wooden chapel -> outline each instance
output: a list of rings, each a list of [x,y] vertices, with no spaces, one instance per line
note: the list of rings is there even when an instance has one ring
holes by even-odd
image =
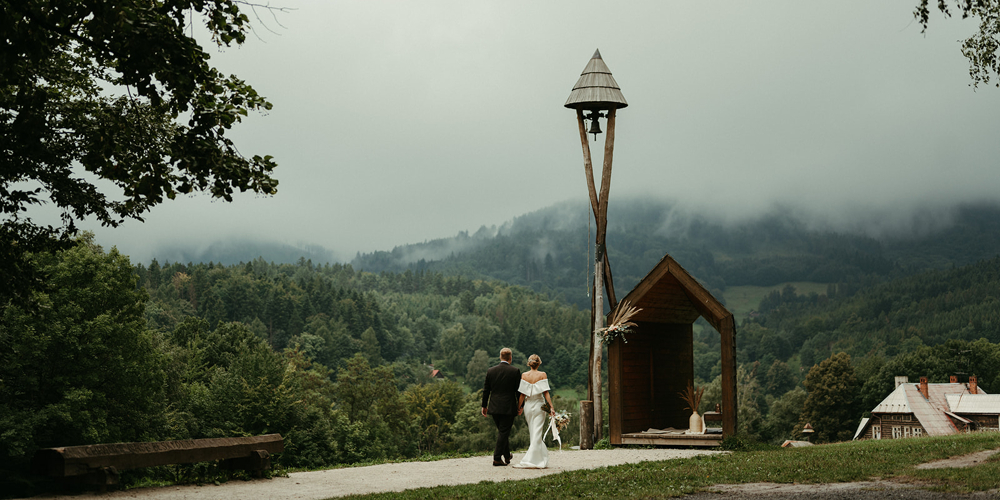
[[[670,256],[666,255],[653,269],[622,301],[642,310],[630,319],[637,324],[626,336],[627,343],[618,338],[608,345],[609,430],[610,443],[614,445],[718,446],[723,438],[736,433],[736,378],[735,325],[734,316],[714,297]],[[706,420],[722,420],[722,433],[684,434],[691,412],[679,395],[693,380],[693,322],[703,316],[721,336],[722,392],[721,412],[706,413]],[[682,432],[662,432],[667,428],[678,429]]]

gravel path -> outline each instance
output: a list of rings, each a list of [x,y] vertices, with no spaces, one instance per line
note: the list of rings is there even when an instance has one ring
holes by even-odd
[[[101,494],[93,493],[64,497],[42,497],[69,500],[98,496],[103,499],[178,500],[212,500],[222,498],[232,499],[317,500],[353,494],[400,491],[413,488],[477,483],[481,481],[502,481],[534,478],[573,470],[597,468],[628,463],[684,458],[722,452],[709,450],[644,449],[615,449],[611,450],[575,450],[549,451],[550,467],[546,469],[517,469],[510,467],[494,467],[490,456],[442,460],[431,462],[408,462],[310,472],[293,473],[286,477],[249,481],[231,481],[220,485],[192,486],[174,486],[158,488],[147,488]],[[518,453],[513,456],[515,464],[522,454]]]

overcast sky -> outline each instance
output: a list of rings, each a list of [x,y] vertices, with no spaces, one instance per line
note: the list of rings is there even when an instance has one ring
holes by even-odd
[[[942,207],[957,201],[1000,199],[1000,90],[990,86],[972,89],[959,41],[975,31],[975,23],[935,15],[926,36],[911,15],[918,0],[737,2],[375,1],[275,0],[297,10],[269,19],[243,47],[213,54],[213,64],[246,80],[275,105],[270,114],[251,116],[231,134],[244,154],[272,154],[278,162],[279,193],[275,197],[238,196],[234,203],[213,202],[205,195],[169,202],[151,211],[145,223],[130,221],[117,230],[94,228],[102,246],[116,245],[136,262],[148,262],[157,247],[196,245],[233,237],[267,238],[294,245],[321,245],[345,256],[473,231],[558,202],[587,195],[574,112],[562,106],[595,48],[599,48],[630,105],[618,114],[611,202],[648,193],[679,201],[691,209],[735,220],[782,204],[842,226],[885,225],[918,206]],[[604,137],[592,145],[598,165]]]

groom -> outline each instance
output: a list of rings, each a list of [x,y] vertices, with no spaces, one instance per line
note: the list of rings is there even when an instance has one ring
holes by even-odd
[[[500,350],[500,363],[488,370],[483,389],[482,416],[491,415],[498,430],[498,436],[494,451],[493,466],[504,466],[510,463],[512,456],[509,445],[509,437],[515,416],[521,414],[521,410],[518,406],[518,390],[520,383],[521,373],[518,368],[511,366],[512,352],[508,347]]]

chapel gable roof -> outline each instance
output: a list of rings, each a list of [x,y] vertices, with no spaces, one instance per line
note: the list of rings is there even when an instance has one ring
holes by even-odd
[[[673,259],[667,254],[621,301],[628,301],[632,306],[642,309],[631,320],[639,322],[670,323],[692,323],[701,315],[720,333],[726,324],[732,325],[733,315],[706,289]]]

